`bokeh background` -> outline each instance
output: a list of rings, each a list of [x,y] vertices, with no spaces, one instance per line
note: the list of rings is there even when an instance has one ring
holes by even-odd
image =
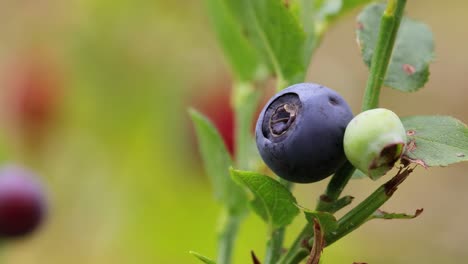
[[[232,128],[229,98],[231,78],[200,0],[155,1],[105,0],[21,0],[1,0],[0,5],[0,122],[3,161],[23,164],[37,172],[48,187],[50,213],[44,226],[31,237],[2,245],[1,261],[14,264],[59,263],[198,263],[187,251],[195,250],[209,256],[215,256],[216,227],[220,208],[212,199],[209,181],[204,175],[186,108],[192,105],[213,118],[228,139]],[[468,228],[466,221],[468,214],[468,163],[444,168],[418,169],[383,208],[388,211],[410,212],[423,207],[425,212],[415,220],[373,221],[325,250],[326,263],[468,263]],[[430,114],[452,115],[468,123],[468,54],[465,49],[468,38],[468,2],[460,0],[428,1],[408,1],[407,14],[430,25],[436,38],[436,61],[432,64],[430,82],[419,93],[405,94],[388,89],[383,90],[381,105],[401,115]],[[320,83],[339,91],[349,102],[354,112],[358,112],[367,74],[354,39],[356,10],[336,23],[325,37],[312,62],[307,80]],[[250,249],[263,256],[266,230],[259,218],[251,213],[241,230],[235,253],[235,263],[249,263]],[[317,184],[297,186],[294,191],[300,204],[313,209],[316,198],[326,186],[326,180]],[[363,179],[351,182],[345,193],[355,195],[357,203],[382,183]],[[291,226],[286,240],[290,242],[305,222],[299,217]],[[265,90],[265,98],[272,92]]]

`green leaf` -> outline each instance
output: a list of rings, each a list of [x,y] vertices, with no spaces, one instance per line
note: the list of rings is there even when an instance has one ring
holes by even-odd
[[[284,88],[285,85],[304,81],[310,58],[319,41],[318,36],[322,35],[330,22],[353,8],[366,3],[371,0],[320,0],[316,1],[304,0],[289,1],[279,0],[206,0],[209,14],[226,57],[239,80],[244,81],[249,81],[261,78],[262,74],[274,71],[280,81],[280,88]]]
[[[288,225],[300,211],[296,206],[296,200],[289,190],[277,181],[267,176],[252,172],[246,171],[242,171],[231,169],[231,177],[241,185],[247,187],[252,192],[254,197],[250,204],[252,208],[265,222],[269,223],[270,227],[274,229]]]
[[[260,64],[257,52],[252,45],[247,37],[247,32],[241,23],[240,24],[225,1],[217,0],[206,0],[208,12],[220,43],[224,51],[224,53],[238,79],[245,81],[254,80],[255,76],[259,69]]]
[[[325,235],[326,238],[328,234],[333,232],[338,228],[338,224],[336,219],[334,215],[330,213],[326,212],[314,211],[306,209],[302,207],[301,208],[303,211],[308,222],[312,224],[314,223],[314,219],[317,219],[319,222],[321,227],[324,231]]]
[[[460,121],[450,116],[412,116],[403,118],[402,119],[403,124],[407,132],[407,141],[405,153],[403,155],[403,159],[420,164],[425,167],[444,166],[451,164],[468,160],[468,131],[467,126]]]
[[[303,29],[305,36],[304,52],[303,57],[305,60],[305,65],[308,65],[313,52],[320,43],[322,37],[332,23],[349,11],[359,6],[372,1],[373,0],[317,0],[313,1],[309,0],[299,0],[295,1],[290,1],[289,8],[298,17]]]
[[[264,57],[281,81],[285,81],[289,83],[295,83],[304,81],[309,59],[304,56],[306,51],[305,42],[305,34],[294,12],[290,10],[288,6],[284,1],[278,0],[255,0],[257,1],[244,0],[248,7],[241,12],[247,11],[248,15],[257,36],[255,43],[258,50],[264,51]],[[231,2],[239,0],[227,0]]]
[[[334,0],[328,1],[320,0],[318,1],[302,0],[292,1],[289,8],[291,11],[296,14],[304,32],[305,37],[303,57],[306,67],[309,63],[313,52],[320,42],[322,35],[324,34],[334,15],[338,16],[338,13],[342,6],[342,0]]]
[[[417,90],[424,86],[428,79],[429,75],[429,64],[433,61],[434,53],[433,35],[429,27],[423,23],[404,17],[401,23],[388,69],[385,78],[384,85],[405,92],[412,92]],[[357,36],[363,59],[366,65],[370,65],[379,34],[380,20],[385,9],[385,5],[381,4],[373,4],[365,8],[358,18]]]
[[[229,174],[229,168],[232,164],[230,156],[220,135],[212,123],[200,113],[195,110],[191,109],[189,111],[194,124],[199,144],[200,151],[204,162],[204,166],[207,173],[211,180],[213,186],[216,199],[224,203],[227,207],[232,215],[241,215],[245,213],[247,208],[247,199],[245,191],[232,181]]]
[[[252,9],[254,20],[260,37],[263,42],[264,48],[268,53],[271,64],[280,78],[282,78],[290,83],[300,82],[304,80],[308,64],[308,58],[304,58],[304,53],[306,49],[305,45],[305,35],[297,19],[284,3],[283,1],[277,0],[258,0],[256,1],[250,1]]]
[[[189,253],[197,258],[201,261],[206,264],[216,264],[216,262],[215,261],[208,258],[194,251],[190,251]]]
[[[373,215],[369,217],[369,220],[374,219],[411,219],[415,218],[420,215],[423,211],[423,209],[417,209],[414,214],[398,213],[389,213],[381,210],[377,210]]]

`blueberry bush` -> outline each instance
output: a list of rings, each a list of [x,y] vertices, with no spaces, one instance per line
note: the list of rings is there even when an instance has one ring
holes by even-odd
[[[269,233],[266,239],[266,255],[262,258],[251,251],[252,263],[319,263],[322,250],[372,219],[409,219],[418,216],[423,210],[417,210],[415,214],[387,213],[378,209],[390,199],[397,189],[415,169],[449,165],[468,160],[468,129],[461,121],[449,116],[434,115],[399,117],[390,110],[379,108],[379,98],[382,87],[389,87],[404,92],[413,92],[422,88],[429,79],[429,66],[434,58],[433,34],[427,25],[404,16],[406,0],[390,0],[385,3],[373,3],[369,0],[325,0],[321,1],[303,0],[206,0],[208,13],[235,80],[231,101],[235,116],[235,157],[231,157],[219,133],[208,119],[194,109],[189,111],[195,127],[206,172],[211,179],[215,198],[222,205],[221,224],[218,235],[218,250],[216,258],[210,258],[194,251],[190,253],[205,263],[228,264],[232,262],[232,252],[240,225],[250,211],[258,215],[268,227]],[[362,112],[354,117],[344,99],[331,89],[319,84],[304,83],[309,63],[327,30],[344,14],[356,8],[363,8],[357,19],[356,35],[363,61],[370,68],[362,103]],[[316,196],[317,205],[314,210],[305,208],[298,203],[292,192],[294,184],[312,183],[330,177],[325,192]],[[373,180],[384,177],[389,179],[359,204],[353,204],[353,196],[342,195],[350,179],[367,177]],[[257,120],[256,133],[252,135],[250,128],[266,79],[275,79],[278,93],[265,105]],[[283,241],[287,226],[297,217],[306,217],[307,223],[291,245],[284,245]],[[345,207],[349,210],[339,218],[334,214]],[[391,168],[397,168],[395,175],[388,175]]]

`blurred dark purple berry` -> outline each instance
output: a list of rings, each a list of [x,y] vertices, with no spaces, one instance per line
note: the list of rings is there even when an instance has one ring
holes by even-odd
[[[9,165],[0,169],[0,238],[13,238],[25,236],[35,230],[42,221],[46,213],[46,203],[44,191],[36,176],[31,172],[18,166]]]

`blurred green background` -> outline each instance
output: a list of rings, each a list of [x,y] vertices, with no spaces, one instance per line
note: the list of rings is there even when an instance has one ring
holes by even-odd
[[[214,257],[219,206],[212,200],[210,185],[201,167],[192,128],[185,109],[194,106],[216,119],[216,112],[226,111],[230,86],[230,76],[204,10],[203,1],[187,0],[162,1],[98,0],[59,0],[25,1],[3,0],[0,4],[0,125],[6,160],[27,165],[43,177],[49,190],[50,212],[46,223],[34,236],[5,245],[1,255],[6,263],[198,263],[187,251],[194,250]],[[325,263],[468,263],[468,228],[465,222],[468,215],[468,163],[444,168],[418,169],[383,208],[388,211],[410,212],[423,207],[425,212],[415,220],[373,221],[325,250]],[[431,1],[408,1],[407,14],[429,24],[434,32],[436,44],[436,60],[431,67],[430,81],[422,91],[411,95],[387,89],[383,91],[381,105],[394,111],[401,116],[421,114],[449,114],[468,123],[468,54],[465,49],[468,38],[468,2],[460,0]],[[368,71],[361,60],[354,36],[356,10],[337,22],[326,35],[312,62],[307,79],[331,87],[343,95],[357,114]],[[266,230],[259,218],[251,214],[242,228],[235,252],[235,263],[249,263],[251,249],[263,256]],[[313,209],[316,198],[326,186],[326,180],[313,185],[298,185],[294,191],[300,204]],[[364,179],[353,181],[345,192],[356,197],[356,202],[364,198],[385,180],[374,182]],[[286,240],[290,242],[305,222],[299,217],[291,226]],[[220,126],[229,131],[229,121],[218,120]],[[21,92],[36,87],[42,92]],[[17,101],[27,97],[27,103]]]

